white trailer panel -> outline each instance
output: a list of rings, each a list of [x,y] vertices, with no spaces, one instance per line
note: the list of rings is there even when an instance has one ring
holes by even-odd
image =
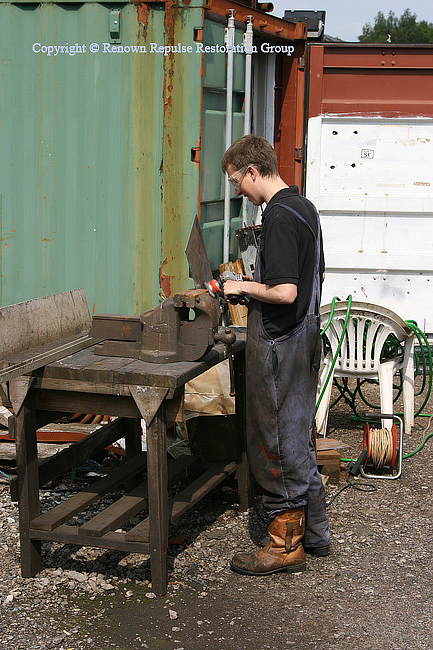
[[[433,333],[433,118],[390,118],[335,115],[321,115],[310,118],[308,128],[306,195],[317,207],[321,216],[326,260],[326,279],[323,289],[323,303],[330,302],[335,295],[344,300],[350,293],[357,300],[364,300],[390,308],[403,318],[415,320],[425,332]]]

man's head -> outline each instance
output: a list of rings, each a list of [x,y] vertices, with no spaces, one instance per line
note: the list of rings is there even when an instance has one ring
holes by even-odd
[[[246,196],[254,205],[258,206],[269,201],[272,196],[280,189],[287,186],[279,176],[276,153],[265,138],[252,135],[246,135],[235,141],[224,154],[221,164],[223,173],[227,173],[230,182],[235,188],[237,196]]]
[[[223,173],[226,173],[229,164],[236,171],[240,170],[251,165],[259,169],[260,173],[263,178],[272,178],[278,176],[278,167],[276,154],[274,150],[265,138],[250,134],[242,137],[235,141],[227,150],[223,156],[221,163]]]

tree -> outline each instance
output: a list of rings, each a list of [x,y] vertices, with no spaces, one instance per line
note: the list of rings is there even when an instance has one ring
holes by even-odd
[[[399,19],[394,12],[390,11],[387,18],[380,10],[376,16],[374,24],[366,23],[363,27],[363,34],[358,37],[360,42],[371,43],[380,43],[384,42],[401,43],[429,43],[433,42],[433,24],[426,21],[417,21],[417,15],[412,13],[407,8]]]

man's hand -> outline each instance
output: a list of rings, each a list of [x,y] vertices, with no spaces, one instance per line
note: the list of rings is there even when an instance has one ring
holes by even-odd
[[[291,304],[296,300],[297,294],[297,285],[288,283],[273,285],[267,285],[251,281],[236,281],[228,280],[223,284],[224,295],[226,298],[231,295],[242,296],[247,295],[263,302],[277,304]]]
[[[243,289],[244,281],[226,280],[223,285],[224,296],[227,300],[229,296],[237,295],[235,296],[243,296],[248,292]]]

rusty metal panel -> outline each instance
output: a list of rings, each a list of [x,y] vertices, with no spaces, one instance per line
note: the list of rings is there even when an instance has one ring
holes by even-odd
[[[181,9],[167,3],[165,9],[164,38],[167,45],[179,43],[193,48],[191,53],[169,53],[164,59],[163,94],[164,98],[162,188],[162,259],[160,273],[161,295],[165,297],[191,286],[187,261],[184,252],[193,217],[199,210],[199,189],[200,157],[195,158],[194,150],[200,150],[202,72],[201,67],[201,55],[197,54],[194,36],[203,23],[203,8],[192,3]]]
[[[433,45],[411,45],[323,44],[315,43],[310,45],[310,62],[309,117],[323,114],[342,113],[376,113],[384,117],[415,116],[433,116],[433,86],[431,82],[433,67]]]
[[[296,184],[303,190],[304,129],[304,95],[305,73],[305,41],[295,41],[295,50],[292,57],[278,55],[276,62],[276,99],[275,148],[277,155],[280,174],[287,184]]]
[[[160,196],[162,145],[163,57],[125,51],[113,53],[109,26],[111,6],[88,2],[82,4],[1,5],[0,34],[0,59],[2,84],[0,120],[1,228],[1,283],[2,305],[83,286],[91,309],[119,313],[136,313],[157,303],[159,288],[161,213]],[[159,5],[150,6],[146,15],[147,31],[145,36],[139,8],[131,4],[123,7],[120,38],[122,46],[140,46],[152,41],[161,42],[164,28],[164,11]],[[54,44],[70,49],[56,54],[42,49]]]

